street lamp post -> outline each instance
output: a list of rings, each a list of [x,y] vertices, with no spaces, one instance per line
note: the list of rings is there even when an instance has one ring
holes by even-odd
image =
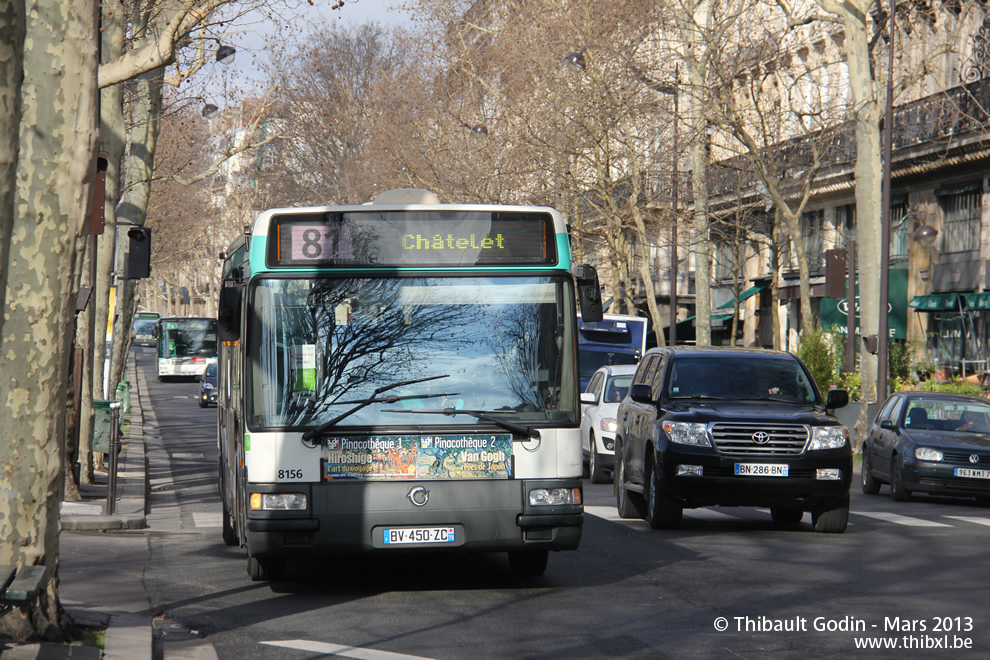
[[[679,177],[678,164],[679,140],[678,135],[679,99],[678,88],[676,84],[679,80],[679,66],[675,66],[674,85],[650,85],[657,92],[671,95],[673,102],[673,143],[672,148],[671,205],[670,250],[670,282],[669,305],[669,327],[668,346],[676,346],[677,300],[677,290],[678,264],[677,253],[678,247],[677,224],[677,217],[679,208],[678,191],[678,181]]]
[[[672,213],[670,233],[671,250],[670,259],[670,275],[669,346],[676,346],[677,300],[677,291],[678,261],[677,257],[678,241],[677,234],[678,194],[678,121],[679,108],[678,104],[679,96],[677,88],[673,86],[673,108],[674,116],[673,127],[672,188],[671,207]],[[679,67],[675,67],[675,81],[679,78]]]
[[[878,357],[876,397],[878,405],[886,398],[888,382],[888,354],[889,332],[888,327],[889,285],[888,273],[889,269],[890,211],[891,186],[893,103],[893,52],[894,48],[896,4],[895,0],[890,1],[889,32],[889,54],[884,126],[884,151],[882,209],[879,317],[878,322]]]

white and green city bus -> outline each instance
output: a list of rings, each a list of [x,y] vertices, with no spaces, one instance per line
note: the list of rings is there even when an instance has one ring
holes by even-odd
[[[356,553],[506,551],[514,574],[541,575],[551,551],[577,549],[583,521],[577,325],[578,304],[586,318],[602,315],[597,275],[592,267],[572,266],[567,231],[559,212],[543,207],[440,204],[433,192],[402,190],[383,193],[370,205],[269,210],[261,214],[225,255],[219,311],[220,350],[218,419],[224,542],[246,548],[252,580],[278,579],[288,557]]]
[[[157,341],[157,367],[159,380],[176,377],[195,377],[203,374],[208,364],[218,362],[217,320],[212,318],[184,317],[165,317],[160,319],[154,334]]]

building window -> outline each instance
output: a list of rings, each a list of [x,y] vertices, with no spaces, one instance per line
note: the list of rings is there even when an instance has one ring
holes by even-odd
[[[982,205],[982,192],[979,183],[936,192],[942,213],[942,231],[939,235],[939,251],[943,253],[975,251],[980,250],[980,240]]]
[[[824,232],[824,210],[820,209],[803,213],[801,223],[804,242],[809,271],[818,270],[824,266],[823,248]]]
[[[855,204],[848,204],[835,207],[835,212],[834,225],[836,234],[835,247],[840,248],[844,248],[848,247],[849,243],[856,240],[856,208]]]
[[[891,263],[906,261],[908,256],[907,212],[907,197],[903,196],[891,197],[890,214],[890,249],[889,256]]]

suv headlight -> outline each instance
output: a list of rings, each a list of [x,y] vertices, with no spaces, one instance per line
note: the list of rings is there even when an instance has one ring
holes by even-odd
[[[823,427],[812,427],[812,437],[808,450],[833,449],[841,448],[847,444],[849,432],[845,426],[827,426]]]
[[[711,443],[707,435],[707,428],[705,424],[701,423],[690,423],[665,421],[662,426],[671,441],[680,444],[711,447]]]

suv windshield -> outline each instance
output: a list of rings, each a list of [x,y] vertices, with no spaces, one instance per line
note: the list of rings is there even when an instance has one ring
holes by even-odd
[[[815,389],[806,373],[796,360],[784,358],[768,358],[754,359],[747,357],[678,356],[672,364],[667,393],[670,398],[696,398],[764,400],[804,403],[814,403],[816,399]]]

